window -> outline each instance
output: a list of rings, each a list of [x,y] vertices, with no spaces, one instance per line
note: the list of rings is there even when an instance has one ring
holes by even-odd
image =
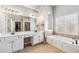
[[[56,18],[56,32],[59,33],[63,33],[71,35],[78,35],[78,16],[76,12],[75,14],[73,14],[69,15]]]
[[[78,15],[76,14],[71,14],[73,15],[69,15],[65,17],[66,19],[65,18],[66,22],[66,32],[69,34],[77,35],[78,33]]]
[[[48,29],[51,30],[52,30],[53,24],[52,15],[50,14],[48,14]]]
[[[64,33],[65,31],[65,21],[64,17],[59,17],[61,18],[57,18],[56,21],[56,32],[59,33]]]

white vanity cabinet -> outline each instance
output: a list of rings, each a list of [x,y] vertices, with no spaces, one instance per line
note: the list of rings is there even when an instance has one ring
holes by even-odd
[[[32,42],[32,46],[33,45],[43,42],[44,40],[43,32],[36,32],[38,33],[34,34]]]
[[[39,42],[43,42],[44,40],[43,32],[39,32],[38,35]]]
[[[0,53],[4,51],[3,48],[3,46],[4,38],[0,38]]]
[[[6,53],[16,52],[23,49],[24,49],[24,38],[31,37],[33,37],[33,35],[35,40],[33,40],[34,44],[36,44],[36,38],[37,37],[37,40],[38,38],[39,37],[35,35],[37,35],[38,34],[34,35],[35,33],[34,32],[30,32],[24,33],[26,32],[22,33],[24,32],[20,33],[17,33],[13,35],[9,34],[1,35],[0,38],[0,53],[3,53],[1,52]],[[37,42],[38,43],[40,41]]]
[[[14,41],[4,41],[4,49],[3,47],[4,51],[3,50],[4,53],[13,52],[13,46],[12,48],[13,42]]]
[[[39,43],[38,34],[36,32],[33,37],[32,44],[33,45],[38,44]]]
[[[14,52],[15,51],[14,48],[16,46],[12,45],[14,44],[14,41],[15,43],[18,38],[19,37],[15,36],[13,37],[5,37],[4,46],[4,52]]]
[[[14,36],[12,37],[6,37],[4,43],[4,52],[15,52],[24,48],[23,43],[24,45],[23,41],[24,43],[23,36]]]
[[[19,51],[17,50],[22,50],[24,47],[24,38],[23,40],[24,36],[17,36],[19,37],[15,40],[14,40],[13,44],[13,48],[14,52]]]

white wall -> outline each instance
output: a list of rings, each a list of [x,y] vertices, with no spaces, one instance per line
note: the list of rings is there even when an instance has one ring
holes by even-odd
[[[51,6],[47,5],[48,6],[44,6],[43,9],[42,15],[43,15],[45,23],[45,31],[47,31],[51,29],[49,29],[48,28],[48,20],[49,22],[48,15],[51,14],[52,16],[51,21],[52,23],[49,24],[52,25],[52,30],[51,28],[52,32],[53,30],[53,10]]]
[[[59,5],[57,6],[56,6],[54,10],[56,11],[54,11],[55,13],[55,17],[62,16],[75,13],[78,12],[79,14],[79,6],[77,5]]]

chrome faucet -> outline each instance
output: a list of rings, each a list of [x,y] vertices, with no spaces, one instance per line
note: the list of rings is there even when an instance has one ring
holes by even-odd
[[[12,30],[11,34],[15,34],[14,30],[13,32]]]
[[[78,44],[78,40],[75,40],[75,44],[77,45]]]
[[[78,40],[74,38],[71,39],[74,39],[75,42],[72,42],[72,44],[76,44],[77,45],[78,44]]]

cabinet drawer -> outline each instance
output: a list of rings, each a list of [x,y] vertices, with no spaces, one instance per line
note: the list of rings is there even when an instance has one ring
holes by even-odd
[[[4,44],[4,52],[7,53],[13,52],[12,42],[8,41],[5,41]]]
[[[23,39],[25,37],[23,36],[18,36],[18,39]]]
[[[29,35],[24,35],[24,37],[29,37]]]
[[[5,41],[12,41],[18,39],[18,36],[13,36],[15,37],[7,37],[6,36]]]
[[[29,37],[33,36],[33,34],[29,34],[28,36],[28,34],[23,37]]]
[[[28,36],[33,36],[33,34],[29,34]]]

